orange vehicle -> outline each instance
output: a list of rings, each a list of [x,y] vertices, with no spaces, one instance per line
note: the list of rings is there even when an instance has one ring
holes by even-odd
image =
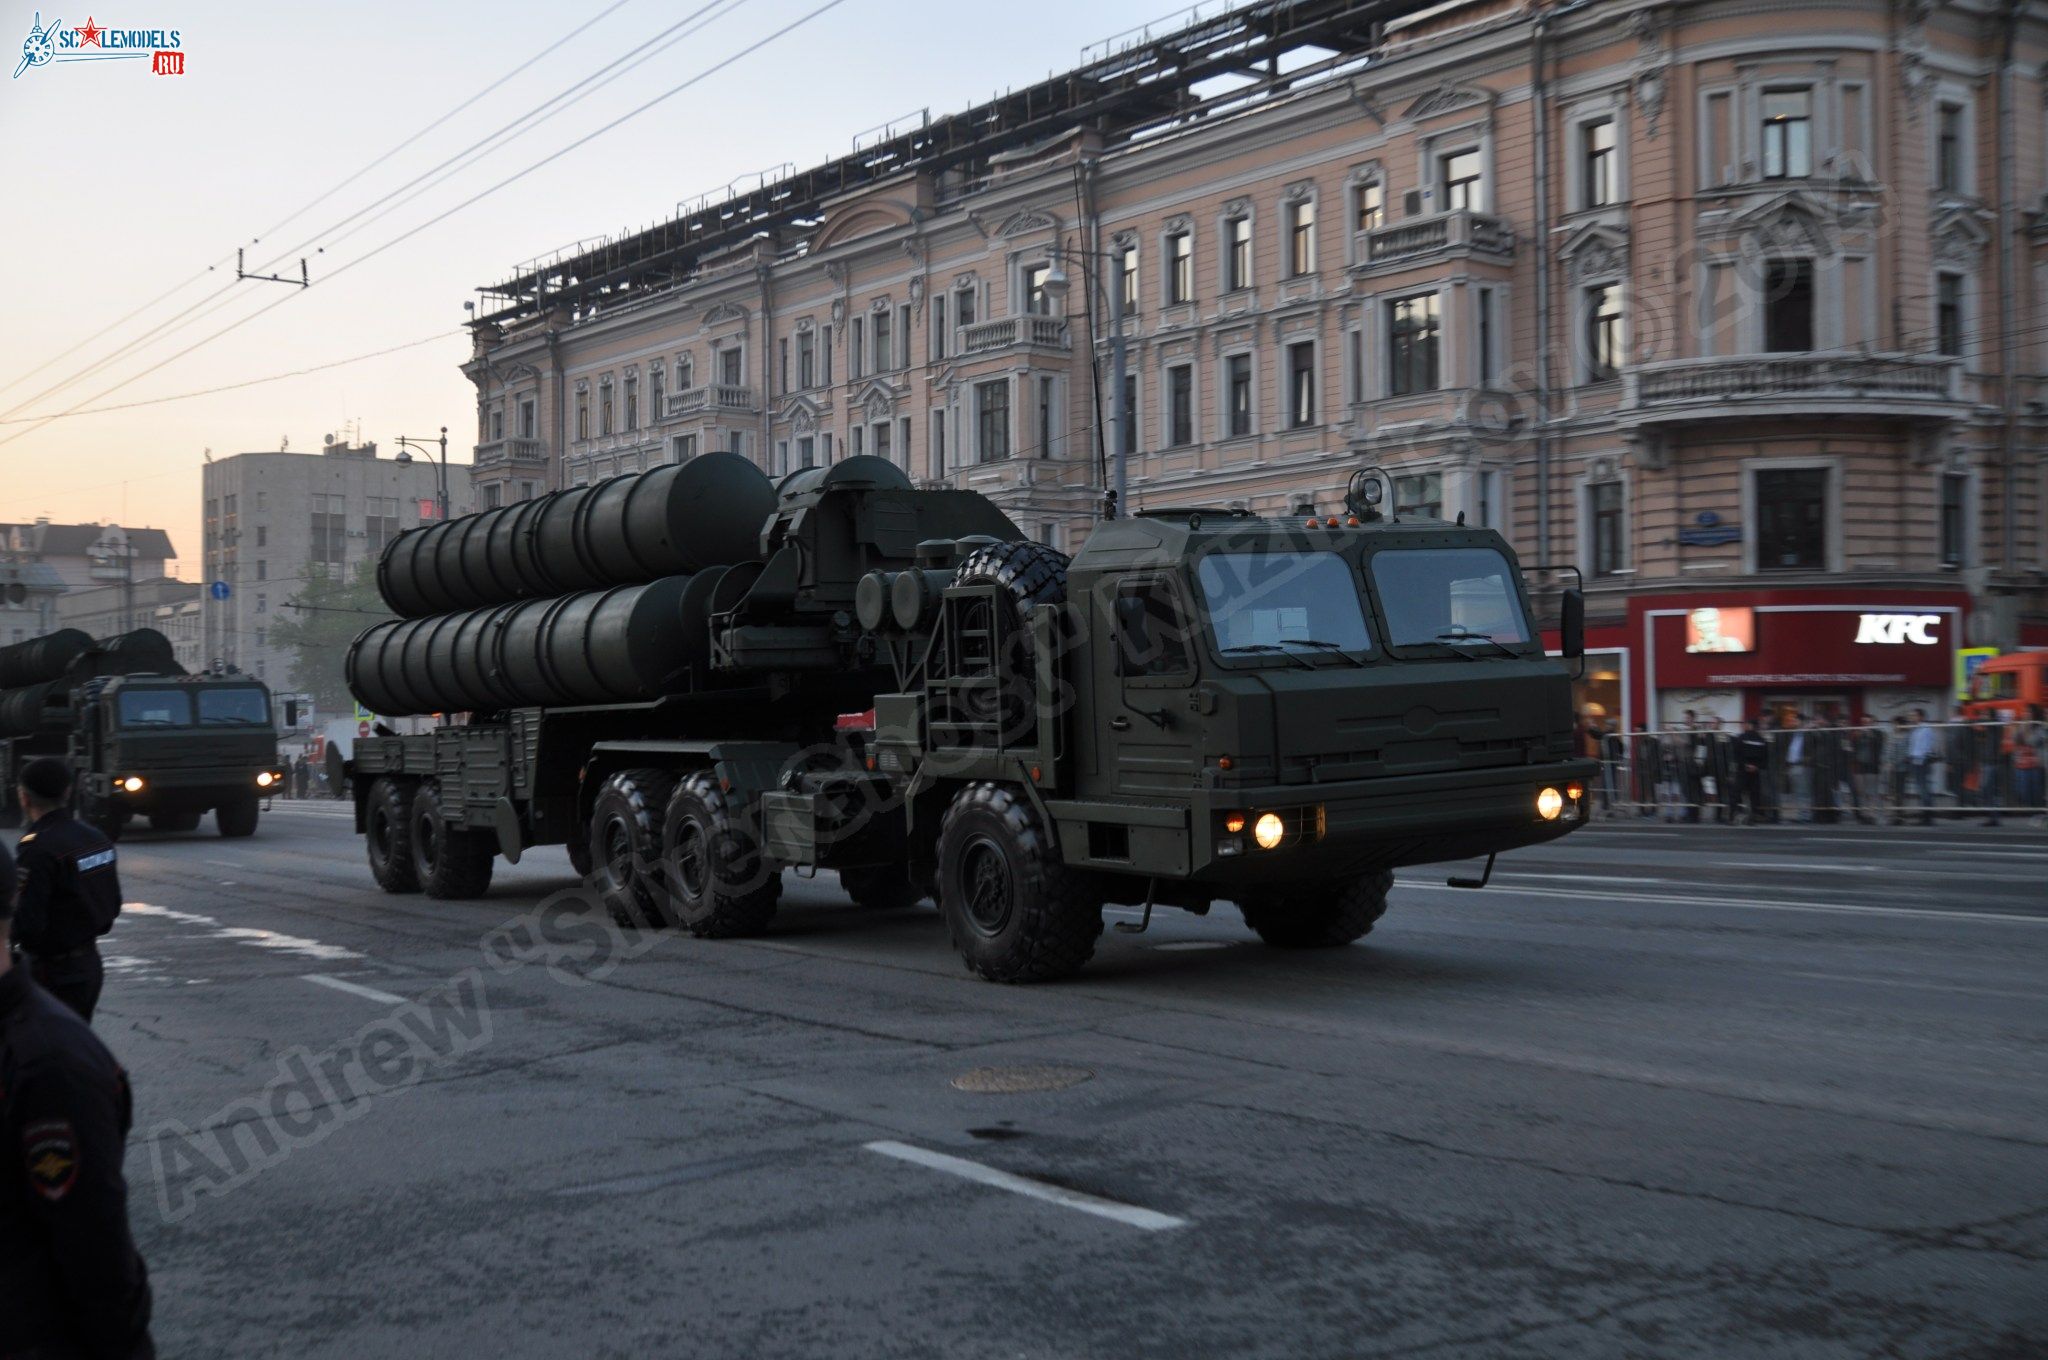
[[[1969,700],[1961,708],[1968,719],[1990,718],[2007,721],[2026,718],[2037,705],[2048,709],[2048,651],[2028,651],[2007,654],[1987,660],[1972,678]]]

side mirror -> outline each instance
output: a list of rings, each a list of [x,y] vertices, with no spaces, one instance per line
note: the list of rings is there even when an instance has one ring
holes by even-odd
[[[1585,602],[1582,590],[1568,589],[1562,593],[1561,604],[1560,639],[1562,655],[1569,660],[1583,660],[1585,649]]]
[[[299,724],[299,707],[297,698],[289,698],[285,701],[284,710],[284,724],[287,728],[296,729]]]

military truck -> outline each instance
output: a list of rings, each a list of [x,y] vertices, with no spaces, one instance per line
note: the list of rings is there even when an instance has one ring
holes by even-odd
[[[1075,559],[1028,540],[995,505],[972,491],[915,489],[892,463],[867,456],[793,474],[775,488],[743,458],[712,454],[411,532],[390,544],[379,572],[387,603],[407,619],[370,628],[350,650],[347,678],[360,703],[379,714],[443,713],[431,732],[358,739],[348,770],[372,874],[386,890],[465,899],[487,890],[495,858],[560,843],[616,921],[718,938],[760,933],[774,915],[786,870],[832,869],[857,905],[900,909],[932,896],[967,967],[989,980],[1025,982],[1072,974],[1093,954],[1107,903],[1202,912],[1229,900],[1267,943],[1288,948],[1345,945],[1369,931],[1384,911],[1394,868],[1496,854],[1553,839],[1582,824],[1592,763],[1576,758],[1567,668],[1545,656],[1516,557],[1491,529],[1378,514],[1378,477],[1357,476],[1343,510],[1270,521],[1237,510],[1169,509],[1098,523]],[[1565,656],[1583,652],[1581,596],[1560,593]]]
[[[131,819],[144,816],[156,830],[194,831],[210,810],[222,837],[247,837],[257,829],[260,802],[283,782],[270,696],[259,680],[238,674],[187,674],[163,634],[145,628],[96,642],[78,630],[63,630],[0,651],[0,816],[18,821],[17,778],[22,765],[42,755],[62,755],[74,769],[76,811],[110,838],[118,838]]]

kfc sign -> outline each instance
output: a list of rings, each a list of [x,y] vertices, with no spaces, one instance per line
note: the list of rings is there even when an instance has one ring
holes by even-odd
[[[1866,614],[1860,616],[1855,644],[1936,646],[1940,644],[1936,632],[1941,622],[1940,616],[1931,614]]]

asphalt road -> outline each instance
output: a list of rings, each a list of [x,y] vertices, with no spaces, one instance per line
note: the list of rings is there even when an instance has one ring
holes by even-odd
[[[877,915],[846,906],[831,876],[791,884],[774,935],[746,943],[615,937],[547,898],[572,885],[564,856],[538,851],[477,903],[378,894],[338,807],[281,808],[250,842],[131,834],[99,1028],[134,1074],[133,1217],[155,1281],[161,1354],[179,1356],[1232,1356],[2033,1357],[2048,1346],[2048,831],[1679,828],[1609,824],[1504,860],[1489,891],[1464,893],[1410,870],[1375,935],[1347,951],[1297,955],[1265,949],[1226,906],[1205,919],[1166,910],[1146,935],[1109,934],[1082,980],[1014,989],[970,980],[930,908]],[[978,1069],[1058,1089],[989,1093],[953,1085]]]

